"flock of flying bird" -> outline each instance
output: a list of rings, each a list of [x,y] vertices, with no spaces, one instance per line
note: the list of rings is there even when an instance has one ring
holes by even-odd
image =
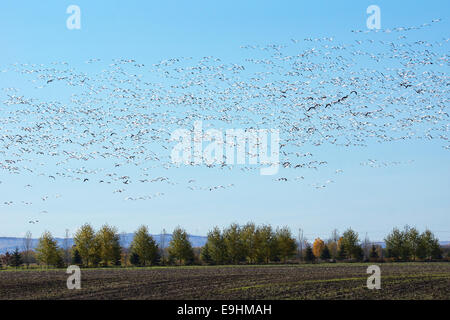
[[[172,148],[171,133],[178,128],[192,129],[194,121],[202,120],[204,128],[280,129],[280,175],[271,178],[274,182],[303,181],[304,177],[298,173],[327,166],[328,160],[317,158],[314,151],[323,148],[344,148],[368,146],[372,144],[418,139],[436,142],[449,151],[449,118],[448,38],[430,41],[416,39],[418,32],[425,32],[440,20],[434,20],[421,26],[372,31],[353,31],[354,40],[345,43],[329,37],[291,40],[289,44],[249,45],[242,47],[242,61],[231,62],[215,57],[167,59],[152,65],[143,64],[131,59],[118,59],[106,64],[101,59],[92,59],[78,69],[65,62],[56,62],[49,65],[16,63],[2,68],[0,77],[19,85],[3,88],[0,95],[0,177],[17,174],[43,177],[52,181],[61,180],[86,184],[111,185],[112,192],[128,201],[148,200],[163,196],[162,192],[138,196],[126,193],[129,184],[153,184],[184,185],[187,189],[211,191],[230,188],[235,184],[201,186],[193,179],[182,181],[170,157]],[[191,165],[212,170],[238,169],[244,172],[257,170],[261,165],[229,165],[224,163]],[[397,163],[370,160],[361,165],[386,166]],[[330,179],[323,183],[310,184],[317,189],[324,188],[335,180]],[[14,201],[4,200],[0,205],[13,206]],[[343,169],[336,169],[335,174],[343,173]],[[38,223],[37,218],[28,223]],[[45,202],[50,196],[43,196]]]

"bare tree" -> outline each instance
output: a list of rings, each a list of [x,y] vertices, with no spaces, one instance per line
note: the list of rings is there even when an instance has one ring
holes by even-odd
[[[332,257],[334,258],[337,256],[338,250],[338,244],[340,237],[339,231],[336,229],[335,228],[332,232],[330,237],[327,243],[328,246]]]
[[[305,249],[309,246],[311,246],[311,245],[308,240],[308,238],[303,236],[303,232],[302,235],[302,248],[306,248]],[[303,251],[302,253],[302,260],[303,258]]]
[[[25,263],[27,268],[29,268],[30,262],[30,257],[32,249],[32,233],[29,231],[28,230],[23,239],[23,251],[24,263]]]
[[[370,241],[368,237],[367,232],[366,234],[363,243],[364,258],[367,259],[369,258],[371,245]]]
[[[338,231],[339,230],[335,229],[332,231],[331,240],[337,244],[339,240],[340,236]]]

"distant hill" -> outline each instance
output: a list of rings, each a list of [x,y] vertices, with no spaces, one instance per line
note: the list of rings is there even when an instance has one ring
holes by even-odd
[[[449,247],[450,245],[450,241],[440,241],[440,245],[444,247]]]
[[[13,251],[16,247],[23,251],[24,238],[10,237],[0,237],[0,255],[8,251]],[[200,247],[204,245],[207,241],[207,237],[201,236],[189,235],[189,239],[193,247]],[[132,241],[134,235],[132,232],[127,234],[121,234],[120,236],[121,246],[125,247],[129,247]],[[167,247],[169,242],[171,241],[172,235],[168,234],[163,235],[159,234],[157,235],[152,235],[155,241],[160,245],[163,238],[165,242],[165,247]],[[55,238],[59,246],[62,247],[64,243],[65,239],[61,238]],[[38,239],[32,239],[32,247],[35,248],[38,243]],[[73,246],[73,238],[68,238],[69,246]]]

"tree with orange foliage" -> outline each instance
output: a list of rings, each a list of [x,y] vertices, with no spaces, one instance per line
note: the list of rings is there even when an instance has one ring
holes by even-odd
[[[319,238],[316,238],[313,245],[313,253],[316,258],[319,258],[325,246],[325,244],[323,240]]]
[[[341,250],[343,250],[343,237],[341,236],[338,241],[337,243],[337,247],[338,251]]]

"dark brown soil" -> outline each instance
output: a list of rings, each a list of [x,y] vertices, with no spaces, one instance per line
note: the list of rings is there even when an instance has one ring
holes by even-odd
[[[81,290],[68,290],[66,286],[67,276],[64,270],[30,271],[0,271],[0,299],[7,299],[381,299],[450,299],[450,263],[398,263],[394,264],[381,264],[381,290],[367,290],[366,283],[369,274],[365,273],[369,264],[334,264],[266,266],[172,267],[126,269],[82,269]]]

